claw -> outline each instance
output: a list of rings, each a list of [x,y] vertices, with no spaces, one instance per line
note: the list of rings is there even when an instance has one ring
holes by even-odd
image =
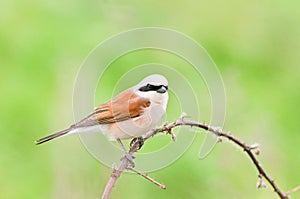
[[[139,136],[141,137],[137,137],[131,140],[130,145],[131,148],[135,143],[138,143],[139,147],[138,146],[138,150],[143,146],[144,142],[144,141],[143,137]]]

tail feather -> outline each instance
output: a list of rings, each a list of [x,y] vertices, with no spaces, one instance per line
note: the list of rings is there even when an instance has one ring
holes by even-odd
[[[43,138],[39,139],[35,141],[35,144],[38,145],[51,140],[62,136],[68,133],[72,130],[73,130],[72,128],[68,128],[68,129],[63,130],[59,132],[52,134]]]

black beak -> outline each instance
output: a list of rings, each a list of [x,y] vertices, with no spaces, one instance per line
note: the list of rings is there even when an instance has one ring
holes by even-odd
[[[162,86],[156,91],[159,93],[164,93],[168,90],[167,87],[163,86]]]

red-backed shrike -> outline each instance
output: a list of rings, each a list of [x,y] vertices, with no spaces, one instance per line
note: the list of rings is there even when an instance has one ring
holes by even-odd
[[[48,136],[35,141],[36,144],[40,144],[61,136],[73,133],[96,132],[101,132],[108,135],[111,140],[117,140],[121,145],[124,150],[124,147],[121,142],[121,139],[125,139],[137,137],[142,135],[153,128],[162,118],[165,113],[168,100],[168,83],[166,78],[160,75],[150,75],[144,79],[137,85],[124,91],[109,101],[98,106],[90,115],[66,129]]]

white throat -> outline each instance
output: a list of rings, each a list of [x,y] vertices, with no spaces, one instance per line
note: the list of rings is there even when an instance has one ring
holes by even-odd
[[[158,93],[155,91],[150,91],[146,92],[136,91],[136,94],[142,97],[149,99],[152,104],[158,105],[162,106],[165,111],[166,109],[166,108],[168,101],[168,92],[164,93]]]

